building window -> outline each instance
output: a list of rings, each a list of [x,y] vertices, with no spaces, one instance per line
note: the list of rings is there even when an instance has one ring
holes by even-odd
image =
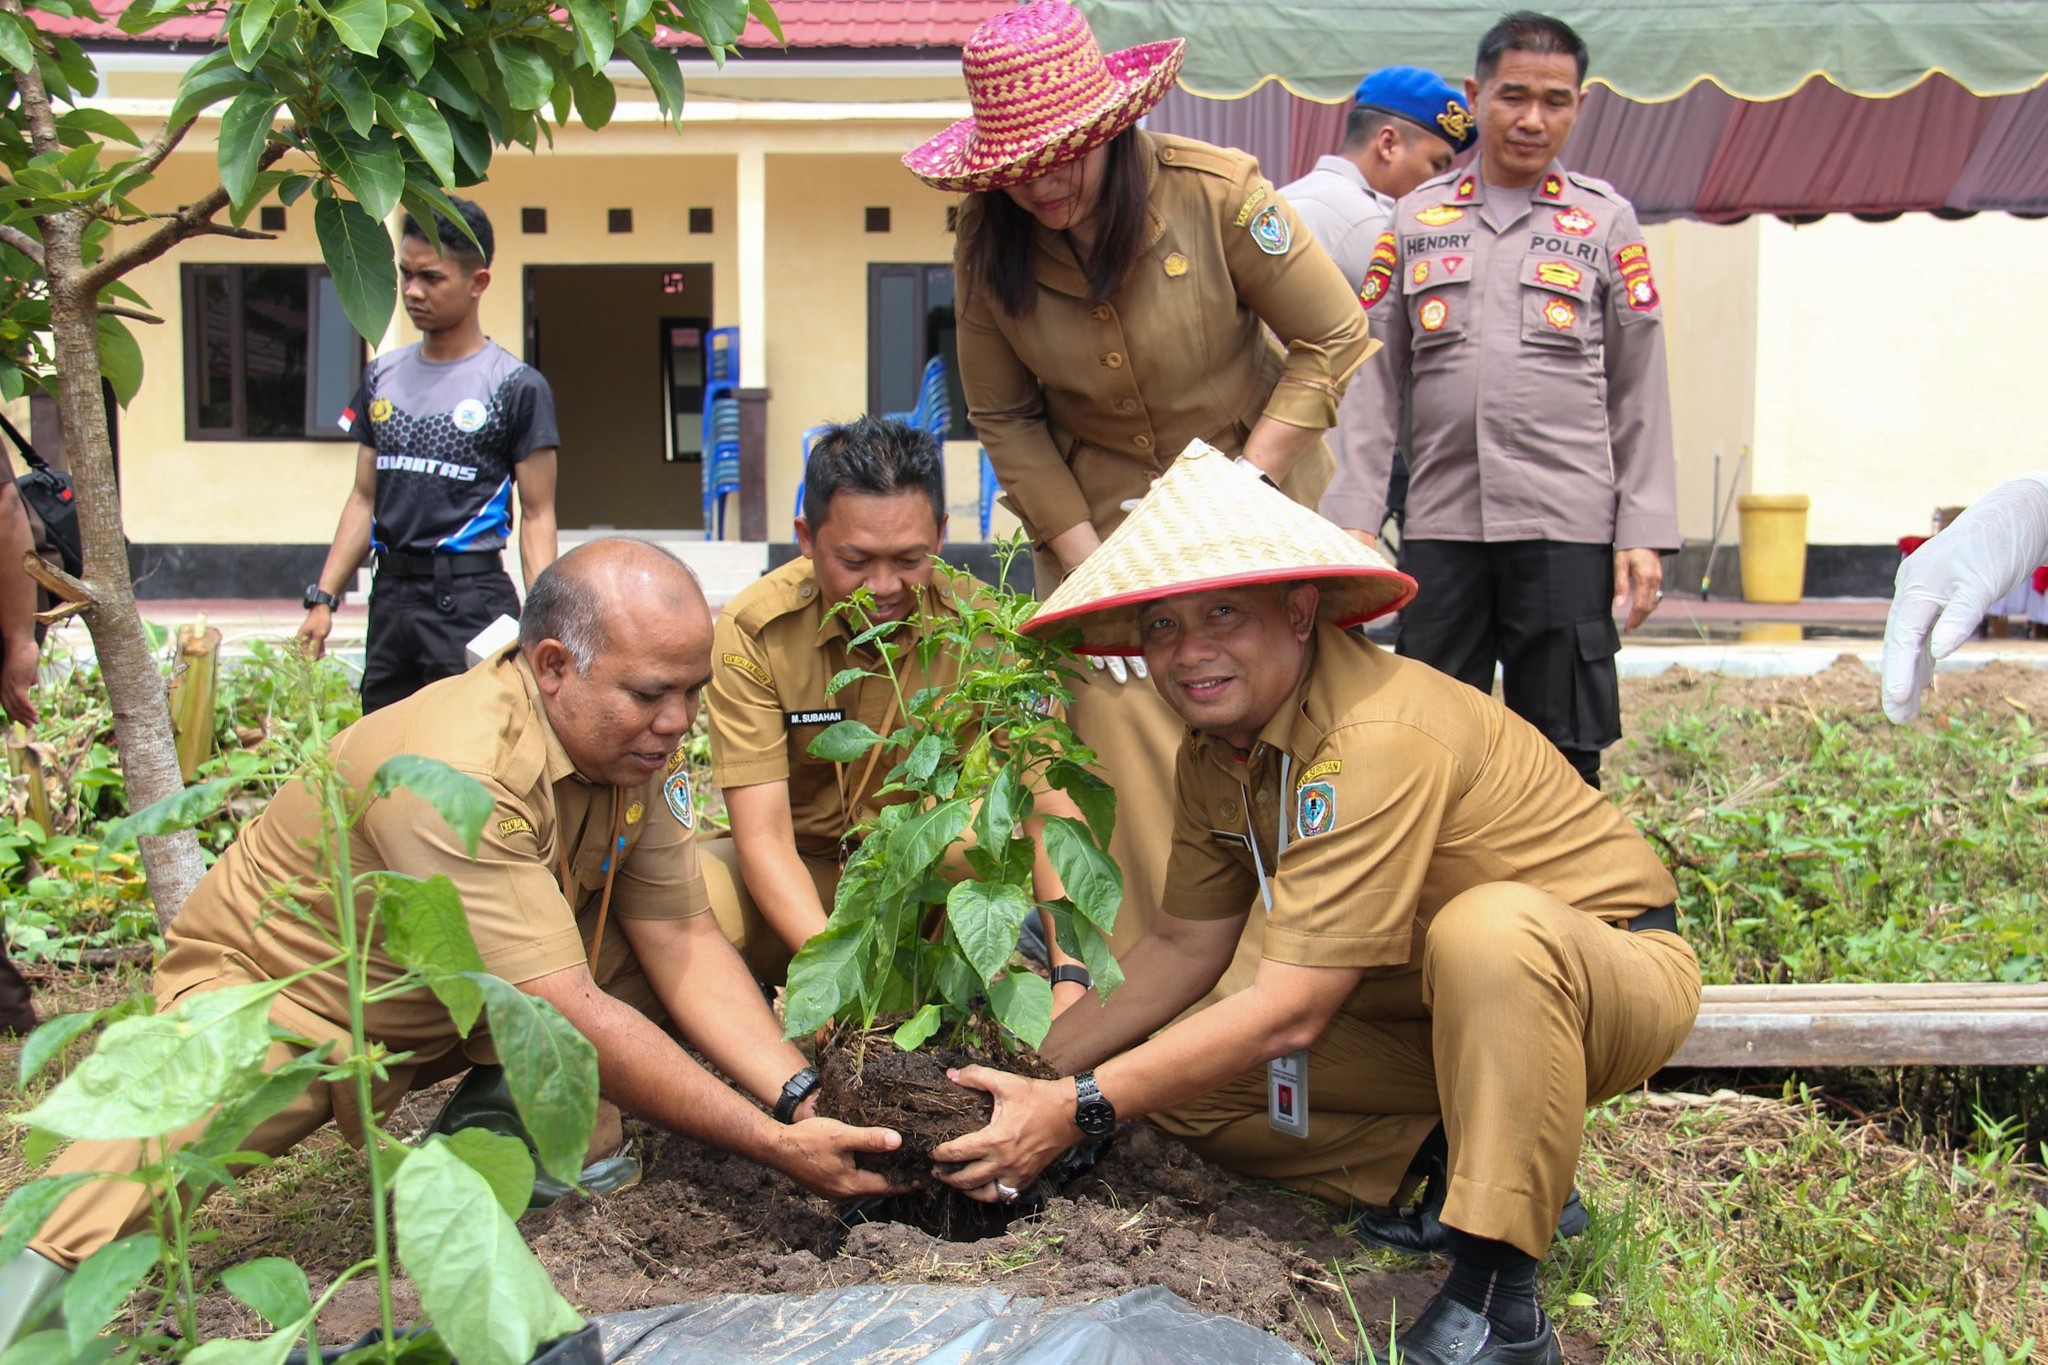
[[[633,211],[630,207],[609,209],[607,219],[609,232],[613,234],[628,234],[633,232]]]
[[[871,264],[869,268],[869,411],[876,414],[909,412],[916,407],[923,370],[930,357],[942,356],[946,367],[946,387],[952,417],[945,439],[973,440],[960,381],[951,265],[899,264]]]
[[[530,207],[521,208],[521,225],[522,233],[528,235],[545,235],[548,230],[548,210],[544,207]]]
[[[866,208],[864,212],[865,230],[870,233],[888,233],[891,229],[891,209],[886,206],[872,206]]]
[[[181,274],[185,338],[187,440],[253,440],[352,439],[337,425],[361,378],[365,347],[346,317],[330,274],[321,266],[184,265]]]
[[[690,207],[687,213],[687,231],[692,234],[711,234],[714,230],[713,208],[709,207]]]

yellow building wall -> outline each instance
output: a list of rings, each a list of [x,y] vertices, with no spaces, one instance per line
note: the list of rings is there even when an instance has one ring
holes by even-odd
[[[1758,295],[1756,290],[1758,226],[1753,220],[1725,227],[1682,220],[1649,228],[1646,235],[1665,312],[1665,326],[1674,426],[1680,532],[1685,539],[1705,541],[1712,535],[1716,508],[1715,456],[1720,456],[1719,495],[1725,502],[1743,449],[1751,442],[1754,424]],[[1734,534],[1732,511],[1723,537]]]
[[[1953,223],[1916,213],[1876,225],[1837,215],[1797,229],[1773,220],[1760,226],[1755,492],[1809,494],[1808,541],[1819,544],[1876,544],[1927,531],[1934,506],[1966,503],[2001,481],[2048,465],[2048,387],[2039,377],[2043,317],[2048,304],[2048,224],[1991,212]]]

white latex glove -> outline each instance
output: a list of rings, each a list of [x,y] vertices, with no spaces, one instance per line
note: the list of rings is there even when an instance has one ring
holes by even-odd
[[[1887,717],[1897,724],[1919,715],[1921,694],[1933,679],[1935,661],[1947,656],[1973,635],[1991,605],[2014,588],[2048,555],[2048,472],[2008,481],[1978,499],[1953,523],[1904,560],[1896,576],[1894,599],[1887,619],[1882,672],[1882,704]]]
[[[1107,670],[1117,683],[1124,684],[1132,674],[1141,680],[1150,676],[1143,658],[1134,656],[1128,659],[1121,656],[1089,656],[1091,662],[1098,671]]]

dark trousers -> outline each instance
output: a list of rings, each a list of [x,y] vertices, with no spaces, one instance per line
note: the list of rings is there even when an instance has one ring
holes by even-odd
[[[32,1002],[29,984],[6,954],[4,936],[0,936],[0,1037],[28,1034],[36,1028],[38,1021]]]
[[[461,577],[399,577],[380,572],[372,582],[361,694],[365,714],[407,697],[430,682],[467,671],[466,644],[500,615],[519,616],[519,601],[508,576],[501,570]]]
[[[1402,547],[1401,567],[1419,584],[1416,599],[1400,613],[1397,651],[1491,694],[1496,661],[1501,667],[1504,703],[1548,737],[1592,786],[1599,787],[1600,751],[1621,737],[1618,684],[1614,658],[1620,643],[1611,612],[1614,584],[1612,546],[1536,541],[1492,543],[1410,539]]]

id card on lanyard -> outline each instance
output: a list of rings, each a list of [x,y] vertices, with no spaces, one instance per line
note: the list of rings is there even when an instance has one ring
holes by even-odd
[[[1268,1061],[1269,1126],[1278,1132],[1304,1139],[1309,1135],[1308,1080],[1308,1054],[1306,1048]],[[1254,806],[1247,786],[1240,784],[1247,824],[1247,841],[1251,848],[1265,911],[1270,914],[1273,904],[1271,886],[1251,821]],[[1291,776],[1291,756],[1283,752],[1277,802],[1276,859],[1284,855],[1288,842],[1288,783]]]

